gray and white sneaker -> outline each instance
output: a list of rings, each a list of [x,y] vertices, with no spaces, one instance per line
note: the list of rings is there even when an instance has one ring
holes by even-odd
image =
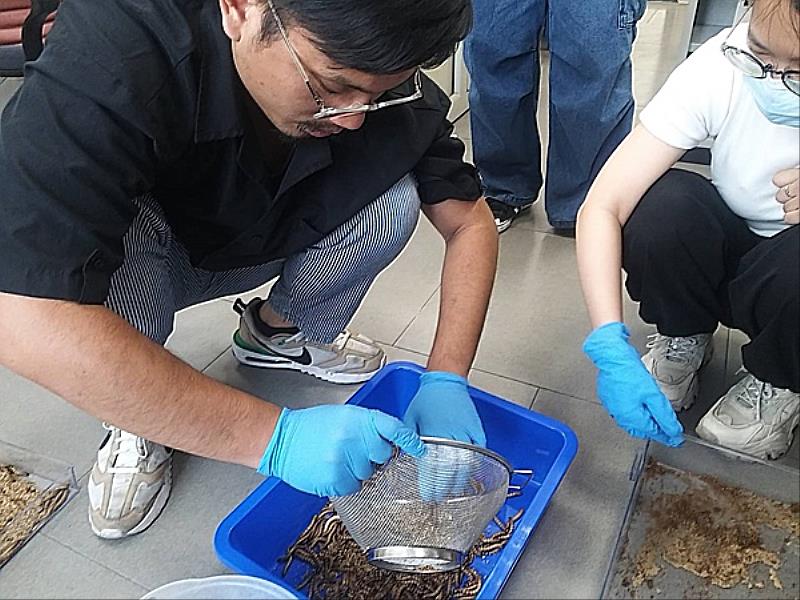
[[[234,333],[232,349],[235,356],[242,364],[253,367],[296,370],[333,383],[359,383],[370,379],[385,363],[385,354],[375,342],[365,336],[346,331],[339,334],[331,344],[313,343],[301,332],[294,328],[270,331],[257,314],[263,300],[256,298],[245,305],[239,298],[234,304],[234,310],[241,315],[239,329]]]
[[[791,445],[794,430],[800,421],[800,394],[776,387],[759,380],[748,372],[745,377],[733,385],[725,395],[721,397],[701,420],[696,428],[697,434],[702,438],[725,447],[761,458],[777,458],[786,452]]]
[[[646,368],[652,375],[676,412],[690,407],[698,396],[698,371],[709,362],[713,354],[712,334],[701,334],[685,337],[671,337],[658,334],[650,335],[647,346],[650,350],[641,358]]]
[[[137,534],[149,527],[160,514],[166,504],[171,490],[172,476],[172,450],[112,426],[103,424],[109,432],[97,453],[97,461],[92,469],[88,484],[89,506],[89,522],[94,533],[101,538],[117,539]]]

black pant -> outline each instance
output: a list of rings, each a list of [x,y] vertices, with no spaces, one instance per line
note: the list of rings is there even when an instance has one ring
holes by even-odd
[[[728,208],[711,182],[697,174],[673,168],[660,178],[642,199],[623,229],[623,267],[627,274],[626,287],[631,297],[640,303],[640,316],[644,321],[656,325],[661,335],[684,336],[713,332],[719,323],[744,331],[751,341],[742,348],[745,368],[759,379],[796,392],[800,389],[800,238],[798,226],[792,226],[771,238],[761,237],[750,231],[745,222]]]

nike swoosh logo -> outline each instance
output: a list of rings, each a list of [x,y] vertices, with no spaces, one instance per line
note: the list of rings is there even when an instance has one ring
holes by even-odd
[[[310,365],[312,361],[312,357],[306,348],[303,348],[301,354],[297,355],[284,354],[268,347],[262,346],[266,352],[277,357],[284,358],[298,363],[304,365]],[[252,360],[258,361],[258,359],[253,358]]]

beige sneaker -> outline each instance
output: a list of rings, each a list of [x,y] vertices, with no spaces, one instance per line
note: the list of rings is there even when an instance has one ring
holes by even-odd
[[[112,426],[104,425],[109,432],[97,453],[97,461],[93,467],[88,483],[89,507],[89,521],[94,533],[101,538],[116,539],[137,534],[149,527],[160,514],[167,502],[171,489],[172,463],[172,451],[164,447]]]
[[[719,399],[698,424],[696,431],[700,437],[725,447],[761,458],[777,458],[786,452],[791,445],[794,430],[800,421],[800,394],[785,389],[777,388],[756,378],[750,373],[731,387],[729,391]]]
[[[657,334],[650,336],[649,351],[642,358],[644,365],[654,378],[676,412],[689,408],[698,397],[698,374],[701,368],[709,362],[713,354],[712,334],[701,334],[685,337],[672,337]]]
[[[333,383],[359,383],[370,379],[385,363],[385,354],[375,342],[365,336],[346,331],[341,333],[330,345],[313,342],[295,328],[279,331],[271,335],[265,331],[265,326],[258,316],[258,311],[262,301],[259,297],[245,305],[240,299],[234,303],[234,310],[241,315],[239,330],[234,333],[232,349],[235,357],[244,365],[265,368],[297,370]]]

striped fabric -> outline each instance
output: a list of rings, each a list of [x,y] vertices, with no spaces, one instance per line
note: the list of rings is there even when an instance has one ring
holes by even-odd
[[[123,239],[125,258],[121,267],[113,274],[106,306],[152,340],[164,345],[173,328],[175,311],[219,297],[246,292],[280,275],[267,300],[276,312],[297,325],[310,340],[328,344],[347,326],[375,278],[404,248],[414,230],[419,216],[420,202],[413,176],[409,174],[369,205],[318,243],[284,260],[222,272],[205,271],[191,265],[187,251],[174,236],[159,205],[150,194],[135,199],[140,210]]]

